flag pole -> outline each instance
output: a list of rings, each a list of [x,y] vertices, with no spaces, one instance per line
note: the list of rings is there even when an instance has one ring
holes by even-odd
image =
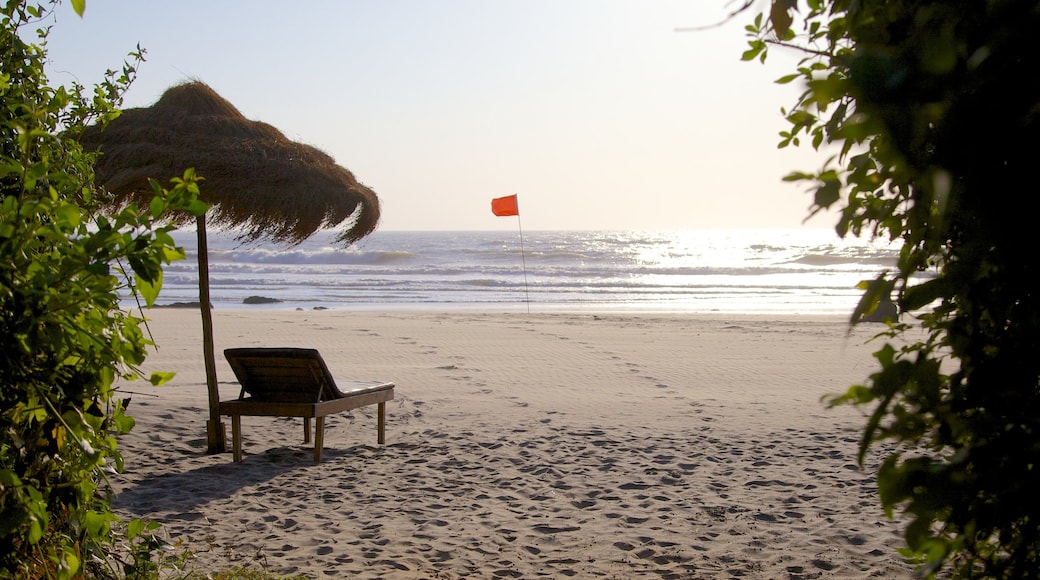
[[[525,300],[527,307],[527,313],[530,314],[530,302],[526,272],[525,254],[522,229],[521,221],[519,211],[517,217],[521,251],[522,264],[522,268],[524,280],[525,296]]]
[[[530,302],[526,269],[525,251],[523,241],[522,225],[520,221],[520,214],[518,204],[518,196],[515,194],[507,196],[491,199],[491,209],[493,214],[497,216],[511,216],[515,215],[517,217],[520,240],[521,253],[523,274],[524,278],[525,300],[528,313],[530,313]]]

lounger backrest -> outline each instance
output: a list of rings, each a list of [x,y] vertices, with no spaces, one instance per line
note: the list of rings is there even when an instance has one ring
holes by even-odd
[[[243,393],[257,400],[276,402],[313,403],[336,398],[339,392],[327,367],[317,350],[297,348],[236,348],[224,350],[225,356],[242,387]]]

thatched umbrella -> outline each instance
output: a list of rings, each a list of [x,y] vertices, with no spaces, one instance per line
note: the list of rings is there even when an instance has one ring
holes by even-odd
[[[206,222],[240,228],[242,241],[268,240],[292,245],[300,243],[320,229],[334,227],[346,222],[336,241],[347,245],[374,231],[380,218],[378,196],[321,150],[291,141],[272,125],[247,119],[231,104],[202,82],[190,82],[169,88],[155,104],[146,108],[128,109],[105,127],[88,127],[79,140],[86,149],[100,149],[102,154],[95,168],[97,182],[113,195],[111,206],[120,207],[131,202],[147,204],[153,194],[148,179],[163,183],[192,166],[204,180],[200,185],[200,198],[212,206],[207,216],[197,217],[200,299],[203,327],[203,345],[209,394],[208,450],[213,453],[225,450],[224,429],[220,421],[209,291]]]

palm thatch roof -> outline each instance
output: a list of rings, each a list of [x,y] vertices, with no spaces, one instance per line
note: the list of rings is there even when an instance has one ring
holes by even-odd
[[[153,106],[127,110],[105,127],[89,126],[79,140],[86,149],[99,149],[102,153],[95,167],[96,180],[113,195],[113,205],[120,206],[132,201],[147,204],[153,194],[148,182],[150,177],[164,184],[191,166],[205,179],[200,185],[201,198],[212,206],[206,217],[211,224],[242,228],[241,239],[252,242],[261,238],[296,245],[320,229],[346,224],[337,240],[348,244],[372,232],[378,224],[380,211],[377,195],[321,150],[292,141],[272,125],[245,118],[239,110],[202,82],[193,81],[169,88]]]

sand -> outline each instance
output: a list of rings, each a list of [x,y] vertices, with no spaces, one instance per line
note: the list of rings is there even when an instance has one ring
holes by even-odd
[[[234,465],[230,453],[206,455],[205,422],[208,417],[199,315],[193,310],[152,310],[150,327],[159,347],[144,369],[177,371],[172,382],[156,389],[141,382],[124,384],[138,427],[121,441],[127,469],[114,479],[119,514],[161,522],[172,553],[189,554],[182,567],[195,571],[241,566],[317,578],[821,578],[910,577],[910,568],[899,557],[901,523],[887,520],[877,502],[872,456],[865,470],[855,464],[862,414],[854,409],[826,409],[819,399],[863,380],[874,370],[875,324],[849,330],[843,320],[818,317],[785,318],[679,314],[595,313],[366,312],[269,310],[215,311],[216,349],[247,346],[298,346],[319,348],[334,375],[342,379],[383,379],[397,383],[397,398],[387,405],[387,444],[377,445],[374,406],[335,416],[327,423],[324,461],[315,465],[299,419],[244,418],[244,462]],[[239,396],[230,367],[217,359],[222,399]]]

